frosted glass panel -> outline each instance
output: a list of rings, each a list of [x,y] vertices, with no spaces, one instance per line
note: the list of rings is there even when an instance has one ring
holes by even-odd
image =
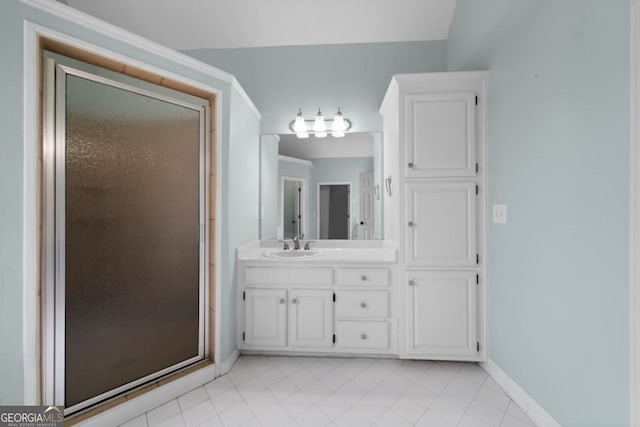
[[[68,407],[197,356],[199,352],[199,162],[200,115],[198,111],[68,74],[66,78],[65,287],[65,403]]]

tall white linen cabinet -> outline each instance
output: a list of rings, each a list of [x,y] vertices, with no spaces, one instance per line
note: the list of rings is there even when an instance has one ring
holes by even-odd
[[[486,324],[485,227],[487,166],[485,148],[486,130],[487,72],[456,72],[451,73],[407,74],[393,77],[380,109],[383,119],[384,141],[384,233],[385,239],[395,241],[399,249],[399,262],[397,273],[398,352],[401,358],[482,361],[486,358]]]

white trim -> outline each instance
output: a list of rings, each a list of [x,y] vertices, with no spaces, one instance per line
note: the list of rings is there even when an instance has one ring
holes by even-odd
[[[487,373],[503,390],[527,415],[533,421],[540,427],[562,427],[545,409],[530,396],[492,360],[489,359],[485,362],[479,364]]]
[[[24,4],[71,22],[124,43],[176,62],[203,73],[229,83],[233,82],[234,76],[228,73],[174,50],[128,31],[102,20],[56,1],[46,0],[19,0]]]
[[[177,62],[190,68],[229,83],[237,90],[256,116],[261,120],[261,114],[237,79],[231,74],[184,54],[123,29],[107,22],[56,1],[46,0],[21,0],[21,2],[32,7],[82,26],[99,33],[167,59]]]
[[[640,7],[638,7],[637,0],[631,0],[630,45],[630,74],[630,132],[631,136],[630,151],[630,261],[630,287],[629,291],[630,297],[629,313],[630,321],[630,417],[632,426],[640,425],[640,359],[640,307],[640,198],[637,193],[640,189],[640,117],[637,116],[640,112],[640,56],[637,51],[640,46]]]
[[[236,89],[240,95],[247,104],[258,120],[261,120],[262,117],[260,112],[255,105],[246,92],[235,77],[233,77],[232,82],[232,87]]]
[[[233,367],[240,355],[238,350],[236,350],[229,356],[230,357],[220,364],[220,375],[224,375],[228,373]]]
[[[39,111],[39,92],[40,82],[39,73],[38,36],[26,22],[23,31],[24,44],[23,69],[23,181],[22,267],[23,283],[22,331],[23,385],[23,405],[35,405],[39,403],[39,365],[38,361],[39,321],[39,287],[37,274],[40,262],[37,231],[39,226],[38,221],[38,156],[39,139],[36,124],[41,122]]]
[[[208,85],[88,43],[24,19],[23,36],[24,40],[23,61],[24,72],[23,87],[23,142],[24,150],[23,179],[23,258],[22,262],[23,282],[23,394],[24,404],[37,404],[41,401],[39,354],[39,284],[37,275],[40,259],[37,236],[39,203],[38,186],[38,149],[40,142],[36,124],[40,123],[39,106],[40,77],[39,72],[39,37],[45,37],[65,44],[83,49],[113,60],[134,66],[147,71],[165,76],[188,85],[216,94],[216,160],[216,170],[222,170],[222,138],[224,125],[222,121],[223,91]],[[220,359],[221,327],[220,323],[221,303],[221,269],[215,268],[216,292],[214,361]],[[216,183],[216,235],[220,237],[222,229],[222,178],[219,174]],[[216,265],[221,266],[222,239],[216,239]],[[170,54],[168,59],[172,59],[181,65],[190,66],[191,61],[182,62],[187,56]],[[59,8],[52,2],[37,0],[22,0],[28,4],[34,3]],[[73,9],[62,7],[65,11]],[[206,69],[215,70],[212,66]]]
[[[122,424],[161,405],[186,393],[200,387],[216,378],[216,365],[212,364],[186,375],[125,402],[78,423],[77,426],[106,427],[111,427]]]
[[[278,160],[281,161],[285,161],[287,162],[301,164],[306,166],[313,167],[313,162],[309,160],[301,159],[293,157],[282,155],[278,155]]]
[[[221,344],[222,331],[221,326],[222,300],[222,269],[223,261],[222,257],[223,247],[223,239],[221,238],[223,230],[222,225],[227,220],[223,215],[223,199],[222,197],[224,177],[222,173],[222,131],[223,127],[222,116],[222,93],[216,95],[215,125],[217,130],[215,146],[216,152],[216,163],[215,167],[216,177],[216,184],[215,219],[214,223],[216,240],[214,241],[215,249],[215,266],[213,274],[215,275],[214,283],[215,287],[214,335],[215,343],[213,344],[214,350],[214,359],[216,367],[216,375],[219,376],[220,372]],[[210,239],[211,233],[207,231],[207,239]],[[210,162],[210,155],[208,155],[207,162]],[[208,260],[210,260],[210,255],[208,255]],[[211,275],[210,269],[208,274]]]

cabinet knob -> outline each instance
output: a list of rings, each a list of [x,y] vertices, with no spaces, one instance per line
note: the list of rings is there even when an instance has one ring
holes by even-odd
[[[284,304],[285,303],[285,299],[283,298],[282,297],[279,301],[280,304]]]
[[[409,286],[413,286],[415,285],[415,281],[412,279],[413,280],[409,280],[408,283]]]
[[[362,340],[366,340],[368,338],[366,334],[362,333],[364,334],[361,334],[361,338]]]
[[[408,224],[409,227],[414,227],[415,225],[416,224],[412,221],[409,221]]]
[[[414,163],[413,162],[409,162],[407,166],[410,168],[413,168],[414,167]]]
[[[292,299],[292,304],[297,304],[298,302],[296,298]]]
[[[361,281],[365,281],[367,280],[367,276],[365,275],[361,275]]]
[[[363,301],[360,305],[361,308],[366,308],[367,306],[368,305],[364,302]]]

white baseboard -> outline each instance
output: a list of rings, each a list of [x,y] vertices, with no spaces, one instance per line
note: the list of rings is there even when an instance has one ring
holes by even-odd
[[[237,360],[239,356],[239,351],[235,350],[230,356],[229,358],[221,363],[220,375],[224,375],[228,373],[232,368]]]
[[[139,396],[98,414],[84,421],[78,423],[77,426],[106,427],[112,427],[122,424],[159,406],[207,383],[216,378],[216,365],[212,364],[196,371]]]
[[[505,392],[527,415],[538,427],[561,427],[561,425],[538,403],[494,362],[490,359],[480,365],[487,373]]]

